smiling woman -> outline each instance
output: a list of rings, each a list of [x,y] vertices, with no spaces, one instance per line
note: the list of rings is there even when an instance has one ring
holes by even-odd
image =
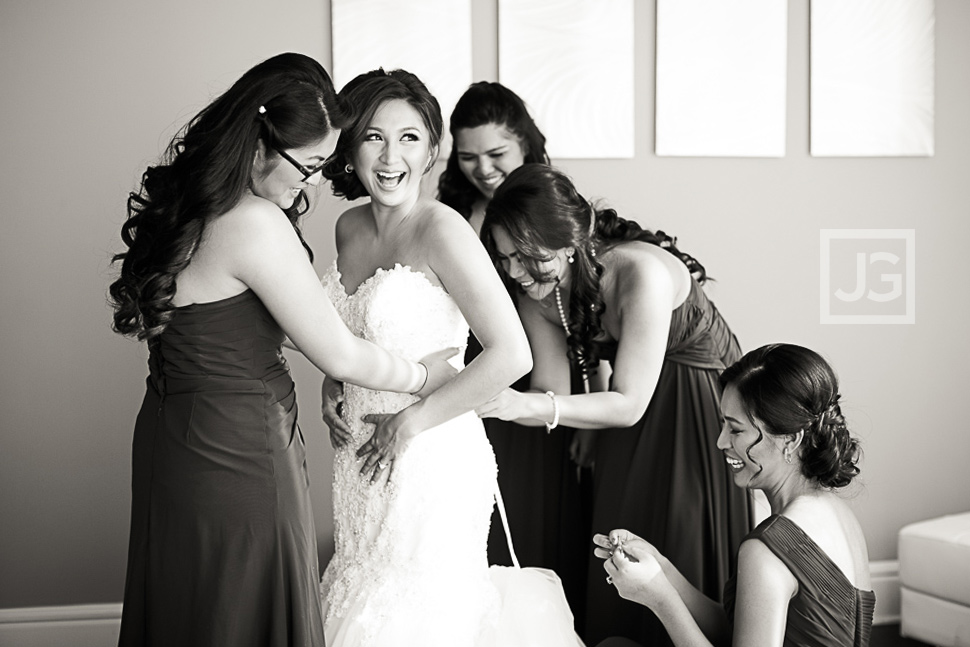
[[[503,605],[498,572],[487,568],[485,549],[496,484],[496,462],[475,409],[532,368],[528,343],[510,298],[476,235],[458,213],[421,193],[421,180],[434,162],[443,126],[437,102],[417,76],[402,70],[377,70],[355,77],[341,91],[341,98],[355,113],[338,141],[335,158],[327,167],[335,194],[353,198],[368,194],[370,202],[348,209],[336,223],[337,258],[322,280],[348,326],[407,357],[466,342],[470,326],[484,348],[451,382],[423,400],[348,386],[344,392],[328,378],[325,416],[335,448],[334,469],[335,554],[324,575],[326,639],[330,647],[390,645],[502,647],[576,644],[578,640],[556,576],[541,576],[543,590],[534,597],[536,605]],[[339,415],[334,402],[344,401]]]
[[[339,131],[334,130],[322,139],[312,144],[289,152],[281,148],[267,149],[264,143],[259,143],[253,176],[252,191],[274,203],[283,210],[290,209],[303,196],[306,188],[311,185],[316,186],[320,183],[323,162],[335,146]],[[297,158],[306,160],[311,167],[299,162]],[[288,163],[281,166],[281,160]],[[279,157],[274,159],[274,151]],[[261,113],[266,120],[265,113]]]
[[[740,355],[737,339],[701,287],[706,275],[701,263],[678,248],[673,237],[645,230],[610,209],[590,205],[563,172],[545,164],[526,164],[512,172],[496,191],[486,210],[481,237],[511,292],[517,295],[518,309],[533,351],[534,368],[528,390],[509,389],[477,409],[481,415],[538,427],[556,435],[560,424],[575,428],[580,462],[594,456],[592,529],[627,527],[661,546],[692,582],[714,596],[730,575],[731,553],[749,527],[747,495],[732,486],[725,465],[712,460],[717,429],[720,370]],[[664,645],[664,629],[651,613],[620,601],[603,581],[598,560],[589,564],[586,604],[586,639],[591,645],[613,634],[651,644]],[[573,392],[570,369],[582,376],[585,388]]]
[[[335,147],[342,116],[329,75],[314,59],[285,53],[258,64],[190,121],[169,147],[168,159],[146,170],[140,191],[131,194],[122,237],[128,249],[114,258],[121,263],[120,277],[110,285],[116,331],[148,340],[150,373],[133,438],[131,527],[120,645],[290,646],[323,644],[323,624],[317,591],[318,565],[304,442],[297,420],[295,388],[279,346],[287,336],[320,370],[375,389],[425,394],[455,372],[443,359],[403,360],[351,334],[320,285],[297,223],[309,204],[304,188],[319,181],[319,165]]]
[[[748,353],[722,373],[723,396],[720,407],[725,421],[717,442],[739,488],[764,491],[773,513],[745,538],[739,549],[737,571],[724,588],[723,605],[697,591],[658,547],[623,528],[595,538],[597,556],[603,559],[608,578],[622,597],[647,606],[661,619],[675,646],[729,644],[743,646],[865,647],[869,642],[875,596],[871,588],[866,540],[857,519],[835,492],[858,476],[859,445],[847,430],[839,403],[838,381],[830,365],[813,350],[790,344],[771,344]]]
[[[500,83],[481,81],[471,85],[459,99],[450,118],[450,129],[454,143],[444,171],[439,179],[439,199],[468,219],[476,232],[480,231],[485,209],[495,190],[515,168],[525,163],[550,163],[545,146],[546,139],[531,116],[523,100],[514,92]]]

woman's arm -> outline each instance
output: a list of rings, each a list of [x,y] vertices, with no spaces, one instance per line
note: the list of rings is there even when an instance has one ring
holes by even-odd
[[[727,619],[722,605],[704,595],[685,579],[676,567],[651,544],[627,530],[617,529],[610,532],[609,537],[600,534],[594,535],[595,556],[605,560],[604,565],[607,572],[611,572],[619,594],[652,609],[661,604],[666,604],[671,626],[685,624],[686,619],[679,616],[686,610],[692,622],[711,644],[728,644],[730,637]],[[622,555],[613,557],[618,547]],[[628,560],[620,560],[624,556],[629,556]]]
[[[459,214],[437,203],[431,203],[429,221],[419,237],[420,243],[427,253],[428,266],[455,301],[483,349],[467,367],[442,387],[402,412],[402,429],[406,437],[435,426],[473,409],[494,396],[532,368],[529,344],[514,306],[480,241]]]
[[[738,557],[738,573],[733,638],[729,644],[735,647],[782,647],[785,636],[789,602],[797,590],[797,581],[781,560],[765,545],[756,538],[742,542]],[[683,594],[682,585],[675,585],[671,580],[669,568],[657,568],[651,573],[650,567],[652,555],[639,555],[631,549],[634,558],[647,557],[639,562],[632,562],[618,555],[605,563],[606,569],[622,589],[623,596],[649,607],[660,619],[676,647],[721,644],[724,635],[710,622],[713,618],[707,615],[712,610],[708,605],[696,606],[697,596]]]
[[[569,378],[564,331],[542,316],[538,302],[524,300],[520,307],[523,322],[533,348],[534,362],[531,386],[534,393],[503,393],[501,399],[479,409],[480,415],[511,420],[527,425],[538,425],[554,419],[553,401],[544,392],[556,392],[560,424],[581,429],[627,427],[636,423],[646,410],[657,383],[665,354],[673,306],[674,284],[669,268],[650,252],[639,254],[616,271],[616,285],[606,305],[618,319],[616,359],[613,364],[611,391],[569,395]]]
[[[733,647],[780,647],[783,643],[786,630],[788,606],[791,599],[797,592],[798,582],[782,561],[760,540],[750,539],[742,542],[738,556],[737,600],[735,609]]]
[[[291,224],[280,210],[267,201],[249,196],[237,207],[218,219],[219,243],[230,272],[255,292],[292,343],[323,372],[337,380],[350,382],[370,388],[402,392],[414,392],[422,387],[426,372],[419,364],[395,357],[377,346],[353,335],[343,323],[320,282]]]

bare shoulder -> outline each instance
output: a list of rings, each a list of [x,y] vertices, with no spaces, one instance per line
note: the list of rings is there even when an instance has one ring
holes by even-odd
[[[464,218],[454,209],[434,199],[427,199],[418,204],[419,211],[415,214],[421,224],[420,229],[423,235],[435,238],[441,237],[450,238],[457,236],[461,239],[477,239],[474,230]]]
[[[738,575],[739,587],[743,584],[763,592],[783,593],[790,597],[796,592],[798,582],[783,561],[763,542],[757,538],[749,538],[741,543],[738,553]]]
[[[856,516],[846,502],[835,492],[825,492],[816,497],[803,497],[785,511],[785,515],[800,527],[839,568],[855,588],[867,589],[871,586],[870,582],[868,550],[864,532]]]
[[[370,215],[369,206],[366,204],[355,206],[345,211],[339,215],[336,221],[336,225],[337,231],[346,230],[350,231],[362,227],[368,220],[372,221],[373,219]]]
[[[345,250],[351,243],[361,241],[366,230],[374,230],[374,221],[368,205],[364,204],[350,208],[338,216],[335,227],[335,235],[338,251]]]
[[[628,241],[619,244],[599,254],[599,259],[604,268],[602,282],[605,299],[613,298],[622,303],[628,303],[638,301],[644,297],[669,299],[672,310],[675,305],[674,301],[679,293],[683,278],[674,273],[675,268],[661,256],[667,253],[651,244],[638,241]]]
[[[641,241],[624,241],[606,250],[601,256],[604,262],[610,262],[618,267],[622,267],[631,271],[636,270],[642,272],[651,268],[666,267],[662,255],[667,253],[655,245]]]
[[[269,237],[269,241],[280,236],[287,238],[295,237],[292,225],[281,209],[269,201],[247,193],[238,204],[227,212],[213,219],[208,226],[214,237],[227,239],[235,244],[256,243]]]
[[[490,263],[486,252],[472,227],[457,211],[433,199],[428,199],[419,205],[420,211],[415,213],[414,243],[422,249],[429,265],[437,272],[439,268],[447,272],[455,270],[454,263],[465,266],[469,263]]]

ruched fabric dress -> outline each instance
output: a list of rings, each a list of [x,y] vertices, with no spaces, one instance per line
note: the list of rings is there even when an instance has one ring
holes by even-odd
[[[318,593],[319,572],[303,437],[298,426],[294,386],[280,348],[284,334],[254,292],[246,291],[231,298],[179,308],[166,330],[151,343],[146,395],[136,422],[133,441],[131,530],[120,646],[324,647],[323,626]]]
[[[613,529],[627,529],[655,545],[700,591],[717,600],[732,571],[738,546],[750,528],[748,494],[734,485],[721,451],[715,446],[720,429],[720,372],[741,357],[738,341],[699,284],[694,279],[686,301],[672,312],[666,353],[654,395],[643,417],[633,427],[598,430],[594,472],[593,532],[606,534]],[[591,645],[611,636],[624,636],[645,645],[670,645],[669,639],[659,620],[644,607],[621,598],[605,580],[602,559],[590,559],[585,641]],[[601,358],[612,361],[615,357],[616,345],[601,345]]]
[[[875,601],[875,592],[855,588],[838,567],[810,537],[796,524],[785,516],[771,515],[745,538],[761,540],[788,568],[798,583],[798,592],[789,602],[783,646],[788,647],[868,647]],[[729,618],[733,621],[736,601],[736,577],[732,577],[725,586],[724,605]]]

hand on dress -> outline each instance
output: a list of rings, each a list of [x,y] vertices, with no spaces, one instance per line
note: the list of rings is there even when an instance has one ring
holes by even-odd
[[[352,433],[350,428],[341,417],[344,398],[343,383],[325,376],[322,387],[322,414],[323,420],[329,429],[332,446],[336,449],[345,446],[352,438]]]
[[[458,354],[458,348],[451,347],[427,355],[420,360],[425,366],[428,372],[427,379],[421,389],[414,394],[422,398],[432,393],[453,378],[459,371],[446,360]]]
[[[595,455],[595,437],[596,431],[588,429],[577,429],[570,444],[570,457],[580,468],[589,468],[593,466]]]
[[[389,480],[392,471],[394,460],[405,444],[404,434],[400,429],[403,422],[406,409],[396,414],[367,414],[361,418],[367,424],[375,425],[374,434],[357,450],[357,456],[365,459],[359,474],[369,476],[372,484],[386,476]]]
[[[652,544],[625,530],[613,530],[608,537],[601,534],[595,535],[593,540],[597,547],[593,553],[604,560],[604,568],[608,574],[607,582],[615,586],[621,597],[653,608],[659,601],[672,594],[676,594],[663,572],[659,560],[660,554]]]
[[[493,398],[479,406],[475,411],[480,418],[497,418],[508,421],[512,421],[529,417],[529,413],[526,407],[526,397],[534,394],[524,394],[511,388],[506,388]]]

